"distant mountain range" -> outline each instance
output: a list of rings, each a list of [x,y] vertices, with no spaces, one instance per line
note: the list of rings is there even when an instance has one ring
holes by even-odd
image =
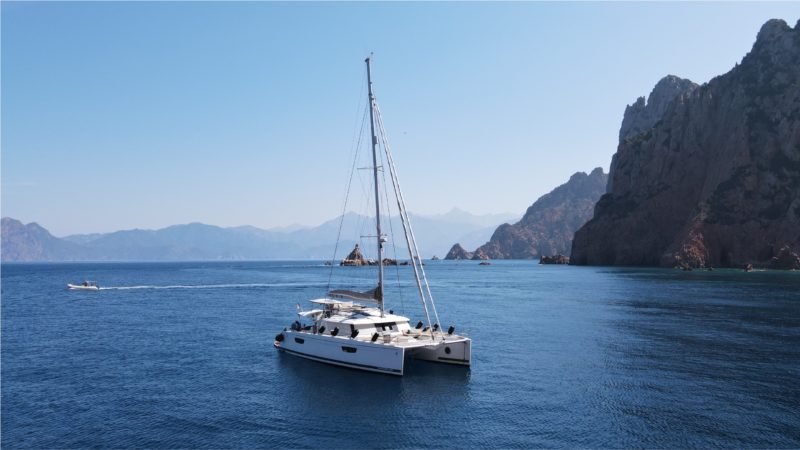
[[[337,256],[337,260],[346,255],[359,241],[367,253],[373,248],[372,239],[365,236],[374,235],[373,219],[356,213],[346,213],[342,222],[341,216],[314,227],[293,226],[276,229],[262,229],[250,226],[224,228],[200,223],[176,225],[157,230],[136,229],[105,233],[73,235],[60,238],[51,235],[46,229],[35,223],[25,224],[8,217],[2,219],[2,261],[165,261],[188,260],[332,259],[341,221],[342,227]],[[476,246],[488,239],[496,225],[514,218],[511,214],[474,215],[454,208],[449,213],[430,216],[411,215],[412,224],[421,251],[430,256],[445,254],[454,236],[460,236],[459,240]],[[406,256],[402,228],[397,218],[384,222],[385,232],[393,236],[399,259]],[[387,256],[394,257],[390,242]]]

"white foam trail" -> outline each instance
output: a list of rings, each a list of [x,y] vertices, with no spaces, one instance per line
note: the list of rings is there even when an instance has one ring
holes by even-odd
[[[151,285],[129,286],[117,286],[101,287],[100,290],[123,290],[146,289],[207,289],[230,288],[243,288],[266,287],[292,287],[315,286],[321,286],[326,284],[320,283],[250,283],[248,284],[221,284],[199,285]]]

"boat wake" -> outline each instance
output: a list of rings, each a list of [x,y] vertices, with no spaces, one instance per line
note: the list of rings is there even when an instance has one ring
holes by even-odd
[[[284,287],[291,287],[324,286],[324,283],[248,283],[246,284],[219,284],[197,285],[149,285],[127,286],[115,286],[101,287],[100,290],[128,290],[151,289],[225,289],[248,288],[261,288]]]

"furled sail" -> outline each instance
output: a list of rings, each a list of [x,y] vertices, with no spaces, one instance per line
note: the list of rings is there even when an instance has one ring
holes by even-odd
[[[381,295],[380,286],[366,292],[360,292],[348,290],[335,290],[328,292],[328,296],[335,298],[341,298],[379,303]]]

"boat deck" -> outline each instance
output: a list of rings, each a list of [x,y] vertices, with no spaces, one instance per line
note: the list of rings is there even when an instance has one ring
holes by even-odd
[[[443,343],[452,343],[466,341],[467,337],[456,335],[449,335],[440,331],[433,332],[433,340],[430,332],[420,333],[415,329],[411,334],[393,333],[389,335],[391,339],[387,342],[384,338],[384,336],[380,336],[374,343],[389,346],[404,348],[411,348],[426,347]],[[343,341],[354,341],[368,343],[372,343],[372,336],[359,336],[352,338],[343,335],[335,336],[325,335],[325,337],[340,339]],[[294,331],[301,334],[318,335],[309,330]]]

